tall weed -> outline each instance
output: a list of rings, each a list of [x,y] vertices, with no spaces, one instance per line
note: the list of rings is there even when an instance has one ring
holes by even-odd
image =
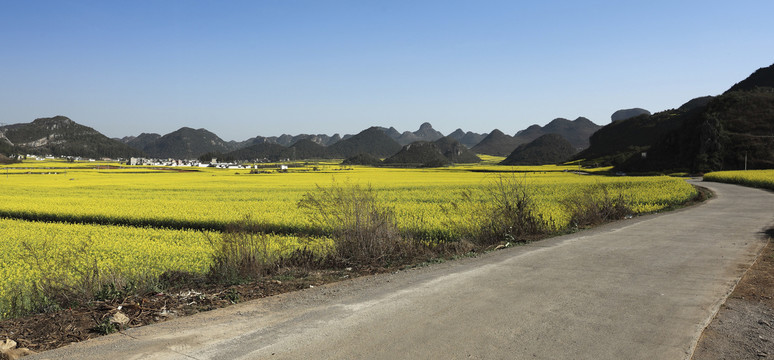
[[[297,205],[307,213],[312,223],[328,232],[334,238],[334,250],[337,257],[345,263],[356,265],[384,265],[392,261],[410,256],[417,248],[417,244],[404,238],[398,229],[393,209],[381,201],[372,187],[346,183],[342,184],[334,182],[330,187],[317,186],[316,190],[305,193]]]

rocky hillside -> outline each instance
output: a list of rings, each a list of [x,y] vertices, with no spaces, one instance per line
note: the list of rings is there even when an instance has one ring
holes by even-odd
[[[56,116],[51,118],[40,118],[26,124],[17,124],[0,127],[0,150],[6,154],[15,153],[26,153],[43,155],[66,156],[77,156],[89,158],[109,157],[113,158],[139,156],[142,152],[131,148],[119,141],[110,138],[89,127],[79,124],[64,116]]]

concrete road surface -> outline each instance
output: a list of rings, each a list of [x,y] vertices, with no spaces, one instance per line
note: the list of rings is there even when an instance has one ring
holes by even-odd
[[[42,353],[30,359],[464,359],[681,359],[690,357],[700,333],[764,245],[762,231],[774,225],[774,193],[724,184],[702,183],[716,192],[717,197],[702,205],[663,214],[640,217],[565,236],[558,237],[477,257],[391,274],[362,278],[251,302],[136,329]]]

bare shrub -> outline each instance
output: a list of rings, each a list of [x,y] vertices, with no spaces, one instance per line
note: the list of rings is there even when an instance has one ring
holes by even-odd
[[[214,249],[213,260],[207,276],[214,281],[233,284],[258,278],[271,272],[280,259],[280,253],[272,248],[270,236],[262,232],[263,225],[251,220],[249,216],[245,216],[241,221],[228,225],[221,235],[219,241],[210,241]]]
[[[414,247],[413,242],[404,240],[397,227],[393,210],[378,199],[377,194],[370,185],[364,186],[353,184],[334,183],[328,187],[317,186],[315,191],[307,192],[297,204],[299,208],[306,210],[315,226],[330,234],[334,240],[334,248],[336,256],[345,263],[355,265],[383,265],[406,256]]]
[[[624,218],[633,212],[628,202],[622,194],[612,195],[607,186],[601,185],[596,185],[596,187],[566,199],[562,202],[564,206],[571,215],[570,226],[574,228],[583,228],[601,224],[607,222]]]
[[[486,246],[505,241],[509,242],[518,241],[529,241],[549,231],[548,222],[538,213],[534,195],[524,179],[519,179],[514,175],[501,175],[484,188],[474,215],[478,226],[474,230],[474,240],[480,245]],[[464,196],[471,197],[473,192],[469,192]],[[468,199],[467,201],[476,201],[476,199]]]

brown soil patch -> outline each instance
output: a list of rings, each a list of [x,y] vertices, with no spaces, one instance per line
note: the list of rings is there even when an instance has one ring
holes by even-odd
[[[695,360],[736,359],[757,359],[774,358],[774,243],[771,238],[774,233],[774,229],[767,232],[770,239],[755,263],[743,277],[711,323],[705,330],[697,345],[693,358]]]
[[[52,349],[104,335],[99,328],[101,324],[109,323],[109,318],[120,311],[130,319],[123,329],[137,327],[227,306],[234,303],[256,299],[352,278],[387,271],[381,268],[365,268],[349,270],[304,271],[286,272],[281,275],[246,284],[227,286],[210,285],[198,286],[192,283],[164,293],[152,293],[141,296],[132,296],[112,301],[96,301],[77,308],[67,309],[25,317],[0,321],[0,339],[11,339],[16,341],[19,347],[25,347],[38,352]]]

